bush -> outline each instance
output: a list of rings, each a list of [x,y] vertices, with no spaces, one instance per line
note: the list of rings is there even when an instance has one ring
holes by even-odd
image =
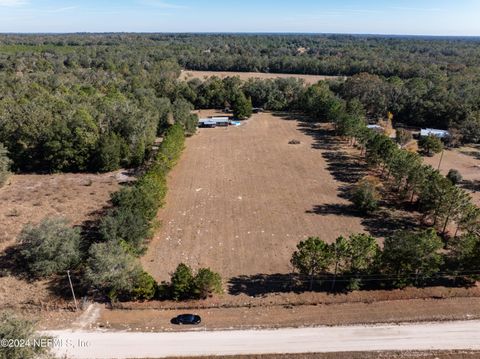
[[[142,284],[143,271],[139,263],[136,258],[125,250],[119,242],[109,242],[93,244],[89,252],[89,257],[86,264],[85,275],[86,284],[90,285],[106,294],[112,301],[116,300],[120,295],[127,293],[131,293],[135,288],[140,289],[139,284]]]
[[[8,152],[6,148],[4,147],[2,143],[0,143],[0,187],[2,187],[5,183],[10,173],[9,171],[11,162],[9,158],[8,157]]]
[[[0,315],[0,339],[12,340],[29,341],[47,339],[47,337],[37,335],[35,326],[33,322],[21,318],[10,312],[2,312]],[[27,345],[23,346],[18,345],[10,347],[1,345],[0,348],[0,359],[31,359],[44,358],[48,357],[49,349],[44,347]]]
[[[120,208],[112,211],[105,217],[101,221],[99,228],[100,235],[106,242],[125,242],[129,252],[135,255],[139,255],[143,254],[146,248],[146,241],[151,235],[151,229],[150,222],[140,210],[127,208]]]
[[[22,231],[18,239],[20,246],[19,255],[29,273],[34,276],[39,277],[45,277],[75,268],[79,264],[81,256],[80,249],[81,234],[79,228],[72,228],[68,225],[68,221],[62,218],[50,218],[44,220],[38,225],[27,224]]]
[[[151,275],[146,272],[142,272],[136,281],[132,290],[128,295],[131,300],[150,300],[155,297],[157,289],[157,284],[155,280]]]
[[[198,272],[193,280],[193,295],[200,299],[205,299],[214,294],[220,294],[223,292],[222,287],[222,280],[220,275],[212,271],[208,268],[201,268]]]
[[[455,185],[459,183],[463,180],[463,178],[461,174],[458,170],[454,169],[450,169],[450,170],[447,175],[447,178]]]
[[[377,210],[379,206],[378,202],[380,198],[380,195],[377,189],[378,185],[372,180],[367,178],[364,178],[357,183],[352,192],[352,196],[351,200],[357,209],[364,213],[369,213],[373,212]]]
[[[171,293],[174,300],[188,299],[191,295],[194,277],[191,268],[185,264],[181,263],[177,267],[171,278]]]
[[[419,142],[419,146],[427,156],[432,156],[437,153],[440,153],[444,148],[443,142],[442,142],[440,138],[436,137],[436,136],[431,135],[421,138]]]
[[[400,128],[396,130],[396,142],[402,147],[403,147],[409,143],[413,138],[412,133],[409,131],[402,128]]]

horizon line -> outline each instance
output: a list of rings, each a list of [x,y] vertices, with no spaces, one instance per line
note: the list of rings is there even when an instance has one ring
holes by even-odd
[[[271,35],[320,35],[324,36],[329,35],[362,36],[395,37],[427,37],[450,38],[480,38],[480,35],[465,35],[431,34],[410,34],[406,33],[402,34],[398,33],[373,33],[351,32],[294,32],[288,31],[284,32],[278,31],[75,31],[55,32],[51,31],[19,32],[18,31],[6,32],[0,31],[0,35],[82,35],[86,34],[93,35],[118,34],[118,35],[133,34],[164,34],[169,35],[180,34],[203,35]]]

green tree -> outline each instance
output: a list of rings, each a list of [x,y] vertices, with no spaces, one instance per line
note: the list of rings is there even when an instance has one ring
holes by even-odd
[[[233,114],[237,119],[241,120],[245,120],[249,118],[252,114],[252,103],[251,98],[247,99],[243,92],[239,91],[234,97],[232,101],[232,106]]]
[[[193,105],[189,102],[183,99],[177,99],[173,104],[173,117],[176,122],[182,125],[185,131],[185,134],[189,135],[193,135],[196,131],[198,123],[198,117],[196,114],[192,114],[192,110],[194,109]]]
[[[18,238],[18,242],[20,246],[19,255],[22,262],[30,274],[37,277],[46,277],[51,275],[60,273],[67,270],[76,268],[80,261],[80,245],[81,237],[79,229],[70,227],[68,221],[62,218],[47,218],[37,225],[27,224],[23,229]]]
[[[297,250],[292,254],[291,263],[301,274],[308,276],[310,280],[309,289],[312,290],[315,277],[329,269],[333,262],[333,254],[330,246],[317,237],[311,237],[304,241],[300,242],[297,246]]]
[[[9,340],[29,342],[32,342],[36,340],[49,339],[48,337],[37,334],[35,323],[29,320],[24,319],[11,312],[2,312],[0,315],[0,339],[9,341]],[[52,358],[47,347],[30,345],[14,345],[12,346],[0,345],[0,359],[31,359]]]
[[[151,235],[151,228],[150,221],[145,216],[141,209],[133,209],[120,207],[111,211],[106,217],[102,218],[99,228],[99,233],[104,240],[110,242],[123,242],[130,253],[137,255],[143,254],[146,248],[146,241]]]
[[[358,182],[355,186],[352,191],[351,200],[357,209],[364,213],[371,213],[377,210],[379,206],[380,195],[377,189],[378,185],[372,179],[364,178]]]
[[[157,289],[157,284],[154,278],[148,273],[143,271],[136,279],[132,289],[129,294],[130,300],[151,300],[155,296]]]
[[[453,260],[456,271],[460,273],[472,273],[471,276],[477,278],[479,275],[478,270],[480,267],[480,235],[473,233],[467,233],[453,241],[453,242],[450,254]]]
[[[86,262],[85,275],[86,284],[92,286],[106,294],[113,301],[123,294],[132,292],[138,284],[143,272],[142,268],[136,258],[125,250],[120,243],[111,241],[110,242],[94,243],[89,250],[89,257]]]
[[[422,232],[408,232],[404,231],[398,232],[393,236],[389,237],[385,240],[381,259],[384,272],[388,277],[392,279],[394,285],[398,287],[404,287],[410,285],[422,285],[426,283],[430,277],[438,273],[443,262],[443,258],[440,252],[444,245],[441,240],[433,229],[429,229]]]
[[[113,133],[109,135],[101,136],[98,145],[96,152],[94,156],[93,164],[93,168],[101,172],[108,172],[113,171],[119,169],[121,164],[122,158],[122,150],[124,143],[120,137]]]
[[[8,152],[7,150],[1,142],[0,144],[0,187],[2,187],[5,183],[10,173],[9,171],[11,162],[9,158],[8,157]]]
[[[420,139],[419,144],[419,146],[427,156],[431,156],[437,153],[440,153],[444,148],[444,146],[442,140],[436,136],[430,135],[431,136],[426,136]]]
[[[222,294],[222,281],[221,277],[218,273],[214,272],[208,268],[201,268],[197,273],[193,279],[193,295],[201,299],[205,299],[214,294]]]
[[[361,275],[369,273],[376,262],[380,251],[379,247],[375,238],[366,234],[352,234],[346,242],[345,249],[343,252],[342,265],[342,270],[343,274],[349,276],[348,290],[356,290],[360,289],[362,282]]]
[[[190,267],[183,263],[182,263],[177,266],[175,271],[171,277],[171,286],[172,296],[174,300],[188,299],[192,293],[194,276]]]

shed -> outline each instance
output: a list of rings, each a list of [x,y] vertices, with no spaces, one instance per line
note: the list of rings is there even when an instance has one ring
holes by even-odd
[[[425,129],[421,129],[420,136],[423,137],[433,136],[437,137],[441,139],[445,139],[449,137],[450,137],[450,133],[448,131],[444,130],[427,128]]]

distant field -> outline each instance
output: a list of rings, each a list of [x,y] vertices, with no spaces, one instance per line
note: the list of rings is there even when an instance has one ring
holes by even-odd
[[[199,71],[183,70],[181,76],[181,80],[188,80],[193,78],[204,79],[209,78],[215,76],[223,78],[234,76],[238,76],[243,80],[247,80],[252,78],[261,79],[289,78],[296,78],[304,80],[307,85],[315,84],[320,81],[340,78],[337,76],[328,76],[312,75],[290,74],[267,73],[245,72],[228,72],[206,71]]]

